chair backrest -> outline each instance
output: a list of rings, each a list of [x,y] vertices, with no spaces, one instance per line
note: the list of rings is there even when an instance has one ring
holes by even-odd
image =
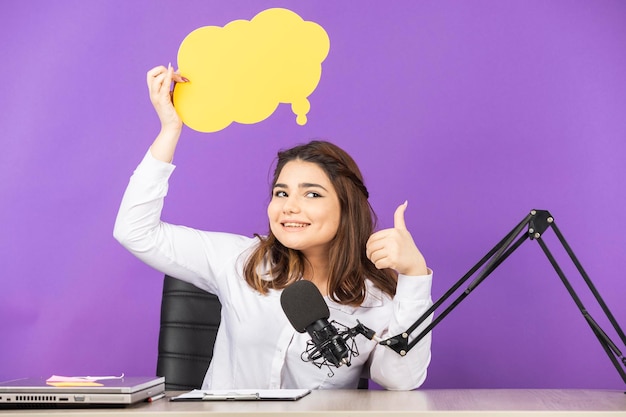
[[[213,354],[213,348],[221,318],[221,304],[216,296],[183,281],[166,275],[163,284],[157,367],[157,375],[165,377],[166,390],[188,390],[200,388]]]
[[[216,296],[181,280],[165,275],[163,285],[157,367],[157,375],[165,377],[165,390],[189,390],[200,388],[213,355],[213,348],[221,319],[221,304]],[[358,389],[368,389],[369,382],[367,378],[360,378]]]

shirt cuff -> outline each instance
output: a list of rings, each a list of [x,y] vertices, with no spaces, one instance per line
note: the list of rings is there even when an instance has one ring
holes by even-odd
[[[433,272],[429,267],[427,275],[415,276],[407,276],[399,273],[395,299],[401,301],[413,301],[425,299],[430,300]]]
[[[135,174],[143,176],[149,176],[150,178],[161,179],[168,179],[176,167],[174,164],[161,161],[155,158],[154,157],[149,148],[144,157],[136,169]]]

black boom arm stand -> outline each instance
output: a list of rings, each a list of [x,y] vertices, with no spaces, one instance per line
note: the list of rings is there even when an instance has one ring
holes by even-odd
[[[626,336],[620,327],[556,225],[554,219],[548,211],[542,210],[532,210],[517,226],[456,283],[419,318],[416,322],[403,333],[378,342],[388,347],[403,356],[423,338],[459,304],[525,241],[529,239],[537,241],[585,319],[589,325],[625,383],[626,383],[626,359],[617,346],[590,315],[541,237],[548,228],[552,228],[557,237],[620,338],[624,346],[626,346]],[[481,267],[483,267],[476,277],[461,294],[410,342],[408,341],[411,334],[469,279],[477,273]]]

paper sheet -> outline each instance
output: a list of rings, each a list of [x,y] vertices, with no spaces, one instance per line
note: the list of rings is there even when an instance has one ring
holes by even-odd
[[[45,381],[49,385],[60,387],[71,387],[94,386],[101,386],[105,385],[96,381],[102,380],[121,379],[125,378],[123,373],[119,376],[63,376],[53,375]]]
[[[309,394],[312,390],[304,389],[279,389],[275,390],[259,389],[227,390],[198,390],[196,389],[172,398],[171,401],[198,401],[196,400],[207,401],[236,400],[296,400]]]

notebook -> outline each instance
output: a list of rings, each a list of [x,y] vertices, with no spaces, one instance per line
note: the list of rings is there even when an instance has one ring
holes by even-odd
[[[55,380],[50,383],[50,378],[26,378],[0,382],[0,408],[60,408],[83,407],[121,407],[160,396],[165,391],[165,379],[161,377],[125,377],[76,380],[77,379]]]

